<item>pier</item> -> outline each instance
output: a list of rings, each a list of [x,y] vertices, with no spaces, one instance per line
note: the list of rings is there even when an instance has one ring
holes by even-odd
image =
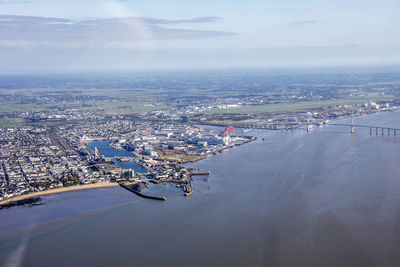
[[[163,197],[150,196],[143,194],[140,192],[131,188],[130,188],[124,184],[122,183],[118,184],[125,189],[143,198],[149,199],[158,200],[166,201],[168,199],[165,196]]]
[[[210,171],[206,172],[191,172],[191,176],[197,176],[195,175],[200,176],[210,176]]]

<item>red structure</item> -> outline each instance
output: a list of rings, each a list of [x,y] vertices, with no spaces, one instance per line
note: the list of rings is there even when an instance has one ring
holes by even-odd
[[[232,126],[228,128],[225,128],[225,130],[224,135],[227,136],[236,136],[236,134],[233,126]]]

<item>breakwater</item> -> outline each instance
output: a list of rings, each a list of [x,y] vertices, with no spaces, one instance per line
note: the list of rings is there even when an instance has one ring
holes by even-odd
[[[125,189],[143,198],[156,200],[160,200],[164,201],[168,199],[164,196],[163,197],[149,196],[142,193],[137,190],[135,190],[129,187],[122,183],[118,184]]]

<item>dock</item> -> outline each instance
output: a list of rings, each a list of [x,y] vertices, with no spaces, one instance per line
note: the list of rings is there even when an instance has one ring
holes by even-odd
[[[210,176],[210,171],[206,172],[193,172],[189,173],[192,175],[190,176],[196,176],[194,175],[201,176]]]

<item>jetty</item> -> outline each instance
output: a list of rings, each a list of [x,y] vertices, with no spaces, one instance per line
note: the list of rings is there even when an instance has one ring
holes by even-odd
[[[197,176],[195,175],[200,176],[210,176],[210,171],[206,172],[191,172],[190,175],[193,176]]]
[[[137,190],[135,190],[122,183],[118,184],[125,189],[143,198],[149,199],[158,200],[166,201],[168,199],[164,196],[162,197],[152,196],[146,195]]]
[[[183,185],[183,189],[185,193],[185,196],[188,197],[192,195],[193,191],[193,189],[191,183],[190,183]]]

